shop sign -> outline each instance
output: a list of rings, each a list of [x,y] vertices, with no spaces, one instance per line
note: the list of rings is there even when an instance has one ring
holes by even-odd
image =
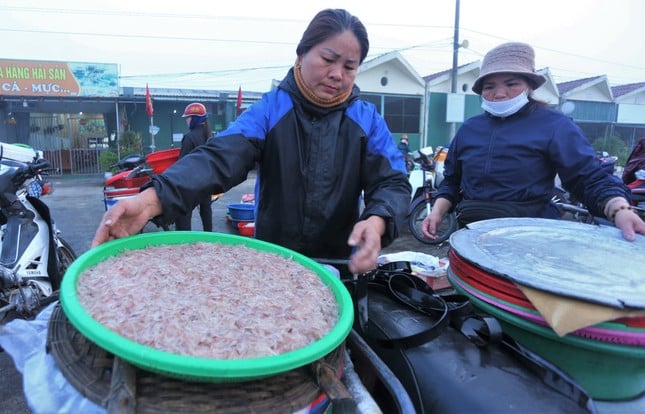
[[[8,96],[67,97],[118,97],[119,92],[118,77],[118,66],[114,64],[19,60],[0,59],[0,95]]]

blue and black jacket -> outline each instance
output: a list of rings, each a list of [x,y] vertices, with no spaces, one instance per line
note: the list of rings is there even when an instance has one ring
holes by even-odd
[[[213,194],[227,191],[245,180],[249,171],[258,166],[255,192],[256,206],[256,238],[289,248],[311,257],[330,258],[348,258],[351,252],[347,239],[356,221],[372,215],[383,217],[389,225],[381,243],[385,247],[397,237],[404,220],[411,195],[403,158],[397,148],[386,124],[373,105],[359,99],[359,91],[356,86],[347,102],[331,108],[321,108],[305,100],[296,86],[292,70],[276,89],[263,95],[262,99],[251,106],[226,129],[152,180],[163,206],[162,221],[171,222],[175,215],[185,213],[187,206],[193,205],[199,193]]]

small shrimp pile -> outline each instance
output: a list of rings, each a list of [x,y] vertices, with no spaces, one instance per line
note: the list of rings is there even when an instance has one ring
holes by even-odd
[[[80,273],[77,283],[77,292],[80,303],[89,314],[104,326],[133,341],[160,350],[182,355],[220,359],[239,359],[274,356],[306,346],[325,336],[338,322],[338,306],[332,291],[315,272],[290,259],[275,253],[261,251],[244,246],[199,242],[175,245],[164,245],[128,251],[107,259]]]

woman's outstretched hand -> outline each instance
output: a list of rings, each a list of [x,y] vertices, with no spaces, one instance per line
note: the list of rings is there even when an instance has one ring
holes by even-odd
[[[161,214],[161,204],[153,188],[149,188],[134,197],[120,200],[104,214],[91,243],[91,248],[108,241],[129,236],[135,234],[140,231],[151,218]]]
[[[637,213],[629,209],[624,209],[616,212],[614,223],[622,232],[623,238],[629,241],[634,241],[636,238],[636,233],[645,235],[645,222],[639,217]]]

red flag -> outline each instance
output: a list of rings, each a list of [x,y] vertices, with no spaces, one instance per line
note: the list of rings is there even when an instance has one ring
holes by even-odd
[[[236,107],[237,112],[239,113],[242,103],[242,92],[241,85],[238,90],[237,100]]]
[[[149,89],[148,84],[146,84],[146,110],[149,116],[149,117],[153,117],[153,108],[152,101]]]

